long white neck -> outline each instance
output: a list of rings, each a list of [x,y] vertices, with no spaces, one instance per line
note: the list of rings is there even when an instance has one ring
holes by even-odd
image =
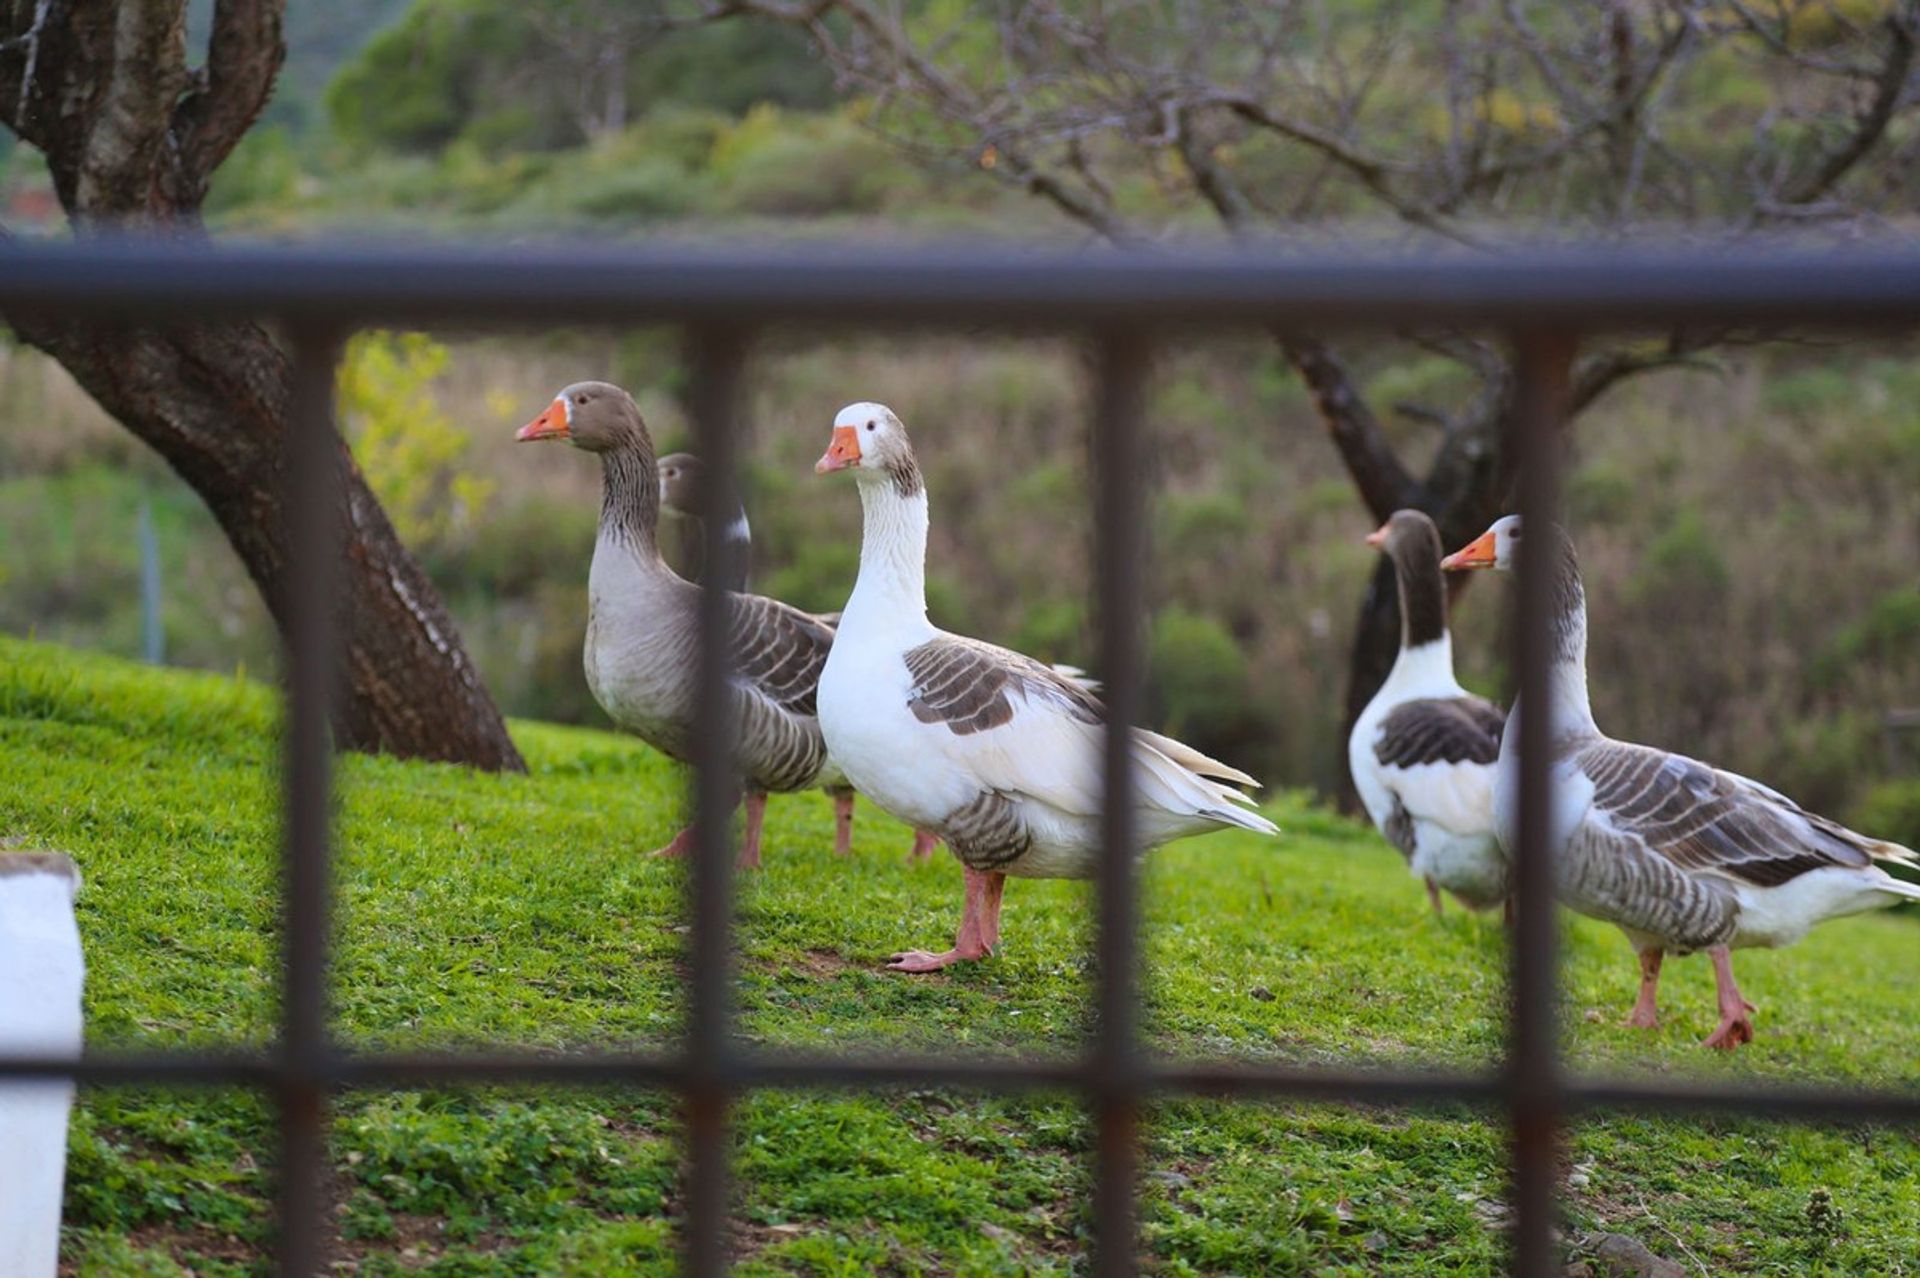
[[[925,562],[929,522],[927,495],[923,488],[903,496],[894,483],[883,479],[862,481],[858,486],[863,508],[863,533],[858,578],[846,610],[847,617],[870,611],[893,618],[925,619]]]
[[[1591,710],[1586,663],[1587,637],[1587,613],[1583,589],[1575,570],[1556,583],[1555,608],[1550,637],[1551,649],[1547,687],[1552,710],[1551,732],[1556,743],[1574,737],[1597,735],[1599,731]],[[1503,739],[1503,750],[1517,740],[1518,734],[1509,730]],[[1517,700],[1508,723],[1516,722],[1520,715],[1520,705]]]
[[[1450,633],[1443,631],[1439,637],[1414,646],[1403,646],[1382,687],[1396,690],[1403,689],[1419,695],[1435,695],[1457,691],[1459,686],[1454,671]]]

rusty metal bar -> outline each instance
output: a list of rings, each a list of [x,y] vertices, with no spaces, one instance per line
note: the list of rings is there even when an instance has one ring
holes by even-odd
[[[278,1217],[278,1271],[301,1277],[319,1272],[324,1229],[325,1109],[329,1055],[327,980],[330,918],[331,714],[339,687],[340,657],[336,590],[342,530],[341,444],[333,423],[333,379],[341,339],[331,330],[295,329],[292,334],[291,415],[286,436],[280,495],[286,538],[282,606],[286,648],[287,709],[284,765],[282,1019],[275,1086],[279,1106]]]
[[[1096,1131],[1094,1211],[1094,1273],[1115,1278],[1134,1273],[1142,1073],[1138,1037],[1140,986],[1132,727],[1140,718],[1144,665],[1141,639],[1147,547],[1141,437],[1150,346],[1143,333],[1129,329],[1100,333],[1095,354],[1096,407],[1090,439],[1096,484],[1095,545],[1100,666],[1107,714],[1103,764],[1102,847],[1096,882],[1098,901],[1096,946],[1097,1020],[1088,1080]]]
[[[729,1113],[733,1087],[733,1019],[732,928],[734,862],[731,817],[742,790],[735,757],[736,719],[732,687],[731,598],[717,583],[726,580],[729,560],[739,552],[725,533],[737,486],[737,436],[745,337],[738,329],[696,329],[688,334],[689,402],[701,454],[710,480],[701,495],[705,571],[698,612],[700,654],[693,747],[696,768],[695,841],[689,872],[691,989],[682,1087],[685,1106],[686,1169],[683,1238],[685,1272],[695,1278],[718,1278],[727,1271]]]
[[[1517,450],[1519,502],[1525,535],[1520,545],[1518,608],[1519,699],[1512,728],[1520,731],[1518,839],[1515,860],[1516,920],[1512,943],[1510,1044],[1507,1083],[1512,1145],[1513,1273],[1541,1278],[1558,1271],[1554,1263],[1557,1156],[1563,1121],[1564,1095],[1557,1041],[1558,960],[1557,911],[1548,856],[1551,792],[1549,749],[1554,736],[1549,690],[1553,590],[1550,528],[1557,520],[1560,454],[1558,442],[1577,339],[1565,330],[1536,330],[1516,335],[1517,375],[1515,426],[1509,445]]]
[[[1506,1097],[1506,1072],[1495,1075],[1431,1071],[1341,1070],[1266,1064],[1146,1062],[1142,1066],[1142,1092],[1156,1096],[1294,1100],[1388,1108],[1452,1105],[1492,1106]],[[1584,1113],[1648,1112],[1801,1124],[1868,1123],[1920,1126],[1920,1093],[1828,1087],[1728,1086],[1597,1078],[1569,1081],[1562,1092],[1568,1111]],[[324,1077],[336,1089],[376,1090],[437,1085],[520,1084],[589,1087],[620,1083],[677,1090],[685,1079],[683,1059],[623,1052],[570,1055],[536,1052],[361,1054],[335,1051]],[[850,1057],[789,1053],[758,1053],[734,1059],[735,1089],[949,1087],[1004,1093],[1087,1088],[1089,1071],[1083,1061],[988,1057]],[[168,1052],[152,1054],[90,1054],[77,1062],[58,1058],[0,1058],[0,1079],[69,1077],[86,1086],[127,1085],[272,1087],[277,1077],[277,1054]]]

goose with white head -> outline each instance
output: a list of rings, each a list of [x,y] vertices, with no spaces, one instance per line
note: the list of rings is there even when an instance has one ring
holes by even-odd
[[[1455,677],[1438,531],[1428,515],[1401,509],[1366,540],[1385,554],[1395,569],[1401,620],[1401,649],[1384,683],[1356,720],[1349,739],[1349,762],[1354,784],[1372,820],[1426,884],[1433,910],[1439,913],[1443,889],[1474,910],[1500,905],[1510,898],[1509,864],[1494,833],[1492,803],[1494,775],[1505,717],[1499,708],[1463,688]]]
[[[964,869],[964,909],[954,946],[941,953],[912,950],[893,955],[893,969],[920,973],[988,956],[998,944],[1001,897],[1006,877],[1089,877],[1100,855],[1104,708],[1091,692],[1044,664],[1006,649],[939,630],[927,618],[924,581],[929,515],[926,488],[905,428],[883,404],[856,403],[840,411],[817,472],[852,471],[863,506],[864,525],[858,577],[820,681],[821,726],[834,756],[858,790],[900,819],[943,836]],[[1162,735],[1133,731],[1134,801],[1140,851],[1177,838],[1229,827],[1273,835],[1277,830],[1236,786],[1254,786],[1252,778]]]
[[[617,385],[583,381],[566,388],[516,436],[521,441],[561,440],[600,457],[603,468],[602,510],[589,576],[589,616],[584,658],[588,687],[614,723],[679,761],[690,761],[699,663],[698,588],[668,567],[657,542],[661,487],[653,440],[632,397]],[[746,822],[739,863],[758,866],[766,795],[834,784],[839,778],[824,746],[814,700],[834,631],[807,614],[769,598],[734,592],[730,616],[737,765],[745,782]],[[655,853],[675,857],[689,850],[694,832],[688,827]]]
[[[1549,750],[1552,794],[1548,849],[1558,894],[1573,910],[1620,926],[1639,955],[1642,983],[1627,1024],[1650,1029],[1657,1025],[1657,986],[1664,955],[1707,951],[1713,961],[1720,1021],[1705,1045],[1730,1050],[1753,1039],[1753,1011],[1735,983],[1730,955],[1733,948],[1785,946],[1799,940],[1817,923],[1920,898],[1920,886],[1893,878],[1882,865],[1920,865],[1910,849],[1855,833],[1750,779],[1669,751],[1613,740],[1599,731],[1591,711],[1586,664],[1588,614],[1579,567],[1571,542],[1556,524],[1525,538],[1519,516],[1507,516],[1442,563],[1448,570],[1514,569],[1522,554],[1545,554],[1551,583]],[[1494,796],[1496,826],[1504,849],[1514,848],[1517,825],[1517,749],[1525,708],[1516,702],[1503,743]]]

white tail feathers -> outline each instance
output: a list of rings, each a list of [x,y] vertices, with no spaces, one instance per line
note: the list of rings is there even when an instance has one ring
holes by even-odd
[[[1879,890],[1909,900],[1920,901],[1920,883],[1915,883],[1895,878],[1889,875],[1884,882],[1876,884]]]
[[[1260,783],[1244,772],[1214,759],[1193,748],[1171,738],[1140,728],[1135,728],[1135,735],[1182,767],[1200,776],[1215,778],[1255,789],[1260,788]],[[1244,800],[1245,796],[1235,794],[1234,798]]]

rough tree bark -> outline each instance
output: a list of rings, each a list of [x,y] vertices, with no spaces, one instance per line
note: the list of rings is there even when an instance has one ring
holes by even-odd
[[[130,231],[190,241],[205,238],[199,213],[211,177],[264,107],[284,57],[283,0],[218,0],[204,67],[188,67],[184,0],[13,0],[0,22],[0,121],[45,155],[60,200],[78,236]],[[284,625],[285,545],[277,499],[291,398],[288,357],[263,327],[251,323],[114,329],[48,322],[44,317],[12,313],[5,317],[22,339],[57,359],[105,410],[159,453],[207,503],[280,624]],[[335,718],[336,742],[346,748],[518,771],[525,767],[431,584],[401,542],[342,445],[345,540],[341,605],[346,692]]]

